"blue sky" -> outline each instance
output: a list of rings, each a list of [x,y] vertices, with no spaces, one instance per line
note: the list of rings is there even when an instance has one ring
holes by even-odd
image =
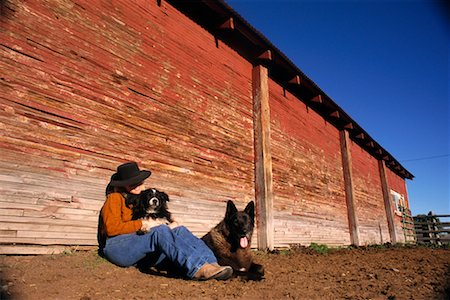
[[[450,167],[449,80],[449,60],[450,14],[444,9],[444,2],[415,0],[381,1],[340,1],[233,0],[227,0],[228,4],[265,36],[371,135],[378,142],[415,176],[414,181],[406,180],[412,214],[427,213],[431,210],[440,214],[450,214],[449,171]]]

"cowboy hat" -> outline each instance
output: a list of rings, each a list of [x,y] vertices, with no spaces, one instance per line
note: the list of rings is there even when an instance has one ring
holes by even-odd
[[[111,176],[111,180],[109,184],[112,186],[117,187],[133,186],[143,181],[151,175],[151,171],[147,170],[140,170],[136,162],[127,162],[117,167],[117,172]]]

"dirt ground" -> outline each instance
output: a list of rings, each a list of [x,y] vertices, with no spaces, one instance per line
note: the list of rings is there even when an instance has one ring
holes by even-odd
[[[337,250],[322,254],[310,248],[295,247],[297,249],[270,253],[255,252],[256,261],[263,264],[266,270],[265,280],[259,281],[245,281],[239,278],[234,278],[227,281],[207,281],[201,282],[169,277],[163,274],[152,274],[142,272],[135,268],[120,268],[99,257],[95,251],[87,251],[45,256],[0,256],[1,299],[193,299],[450,299],[450,250],[419,247],[377,247]]]

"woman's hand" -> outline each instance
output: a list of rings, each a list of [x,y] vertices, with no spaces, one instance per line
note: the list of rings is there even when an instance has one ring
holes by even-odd
[[[142,223],[141,230],[143,231],[147,231],[147,232],[151,230],[151,228],[164,224],[166,223],[163,220],[159,219],[154,220],[152,219],[144,219],[143,221],[142,219]]]

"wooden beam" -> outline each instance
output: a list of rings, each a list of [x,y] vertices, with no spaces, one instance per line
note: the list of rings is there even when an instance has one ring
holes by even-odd
[[[382,190],[386,215],[391,242],[394,244],[399,242],[396,230],[395,231],[394,214],[394,209],[393,204],[390,198],[390,189],[386,172],[386,168],[384,160],[379,160],[378,163]]]
[[[372,148],[374,147],[374,143],[371,141],[369,142],[365,145],[371,148]]]
[[[352,160],[351,156],[350,145],[351,145],[348,131],[344,130],[340,130],[340,141],[342,161],[344,180],[345,190],[347,209],[350,238],[352,244],[358,246],[360,245],[359,225],[356,213],[356,208],[354,198],[354,191],[352,171]]]
[[[314,97],[309,101],[316,103],[323,103],[322,96],[320,95],[318,95]]]
[[[335,111],[333,112],[328,116],[335,118],[339,118],[340,116],[339,111]]]
[[[267,50],[265,51],[261,54],[258,57],[258,59],[271,61],[272,59],[272,54],[271,50]]]
[[[289,83],[297,85],[300,85],[301,83],[301,81],[300,76],[297,75],[293,77],[289,82]]]
[[[346,129],[353,130],[353,123],[349,123],[345,125],[344,128]]]
[[[272,160],[270,142],[270,115],[269,98],[268,75],[268,69],[260,65],[253,67],[252,76],[252,88],[254,111],[253,110],[254,122],[254,140],[255,162],[255,198],[257,213],[258,247],[261,250],[274,250],[273,204],[273,189]]]
[[[362,139],[366,138],[364,137],[366,136],[362,133],[361,133],[357,135],[356,134],[355,138]]]
[[[383,154],[383,151],[380,149],[379,149],[375,151],[376,154],[381,155]]]
[[[218,27],[221,29],[235,30],[233,29],[235,29],[234,23],[234,19],[231,17],[228,19]]]

